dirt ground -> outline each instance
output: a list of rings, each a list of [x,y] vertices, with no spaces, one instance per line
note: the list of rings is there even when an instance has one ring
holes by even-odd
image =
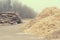
[[[39,40],[43,38],[41,38],[29,35],[22,33],[23,27],[22,26],[25,22],[24,23],[16,25],[14,25],[10,26],[12,25],[5,26],[7,25],[3,26],[1,24],[0,29],[0,40]]]

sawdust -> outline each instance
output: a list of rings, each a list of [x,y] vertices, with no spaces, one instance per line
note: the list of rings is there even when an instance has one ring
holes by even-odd
[[[32,26],[30,26],[32,27],[24,31],[26,33],[34,35],[36,35],[40,36],[38,35],[42,36],[46,36],[60,29],[60,14],[55,14],[57,15],[50,16],[39,21]]]
[[[57,13],[60,13],[60,10],[58,8],[54,7],[49,7],[45,9],[37,16],[37,17],[31,20],[24,25],[24,26],[27,30],[29,28],[40,20],[49,16],[51,16]]]
[[[31,21],[27,24],[29,25],[24,26],[28,28],[27,29],[23,31],[25,32],[25,33],[38,36],[46,36],[51,34],[54,33],[54,32],[59,30],[60,28],[60,10],[56,8],[52,7],[53,8],[47,8],[47,10],[45,10],[45,11],[41,13],[42,14],[37,17],[35,17],[37,18],[32,20],[34,21]],[[31,23],[31,24],[30,25],[30,23]]]

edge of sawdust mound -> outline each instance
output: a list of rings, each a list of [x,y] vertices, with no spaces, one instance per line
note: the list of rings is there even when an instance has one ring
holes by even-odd
[[[60,9],[59,9],[55,7],[49,7],[45,9],[37,16],[37,17],[31,20],[24,25],[24,28],[27,29],[29,28],[40,20],[49,16],[51,16],[57,13],[60,13]]]
[[[50,16],[41,20],[36,23],[30,28],[24,31],[25,33],[38,36],[45,36],[49,35],[58,30],[60,30],[60,14],[56,14],[52,16]]]
[[[1,13],[0,14],[0,25],[9,24],[17,24],[21,23],[21,20],[19,15],[17,14],[19,13],[9,12],[3,12]]]

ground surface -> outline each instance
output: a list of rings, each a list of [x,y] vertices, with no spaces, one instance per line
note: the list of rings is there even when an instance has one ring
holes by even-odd
[[[0,27],[0,40],[39,40],[41,38],[37,38],[29,35],[24,34],[20,32],[17,32],[16,28],[10,26],[8,27]],[[15,32],[15,30],[16,30],[16,31]]]
[[[38,40],[43,39],[38,37],[37,37],[25,34],[20,31],[23,30],[22,26],[23,22],[22,24],[14,25],[10,26],[12,25],[5,26],[7,25],[3,26],[0,26],[0,40]]]

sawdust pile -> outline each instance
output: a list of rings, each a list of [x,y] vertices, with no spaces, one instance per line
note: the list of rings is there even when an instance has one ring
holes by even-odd
[[[26,29],[30,28],[32,25],[36,23],[40,20],[49,16],[51,16],[57,13],[60,13],[60,10],[58,8],[54,7],[49,7],[45,9],[35,18],[26,23],[24,26]]]
[[[21,20],[19,15],[18,17],[18,13],[8,12],[2,12],[4,13],[0,13],[0,24],[3,24],[1,25],[6,24],[17,24],[21,23]]]
[[[42,12],[42,14],[37,17],[37,20],[35,20],[36,23],[32,24],[32,26],[30,26],[30,28],[28,28],[24,32],[28,34],[37,35],[37,36],[46,36],[49,35],[55,32],[56,31],[60,30],[60,10],[53,7],[53,8],[49,8],[43,12]],[[48,11],[48,9],[51,9]],[[27,25],[26,27],[28,27]],[[42,16],[41,16],[42,15]],[[34,21],[34,20],[33,20]],[[29,24],[30,25],[30,24]]]

